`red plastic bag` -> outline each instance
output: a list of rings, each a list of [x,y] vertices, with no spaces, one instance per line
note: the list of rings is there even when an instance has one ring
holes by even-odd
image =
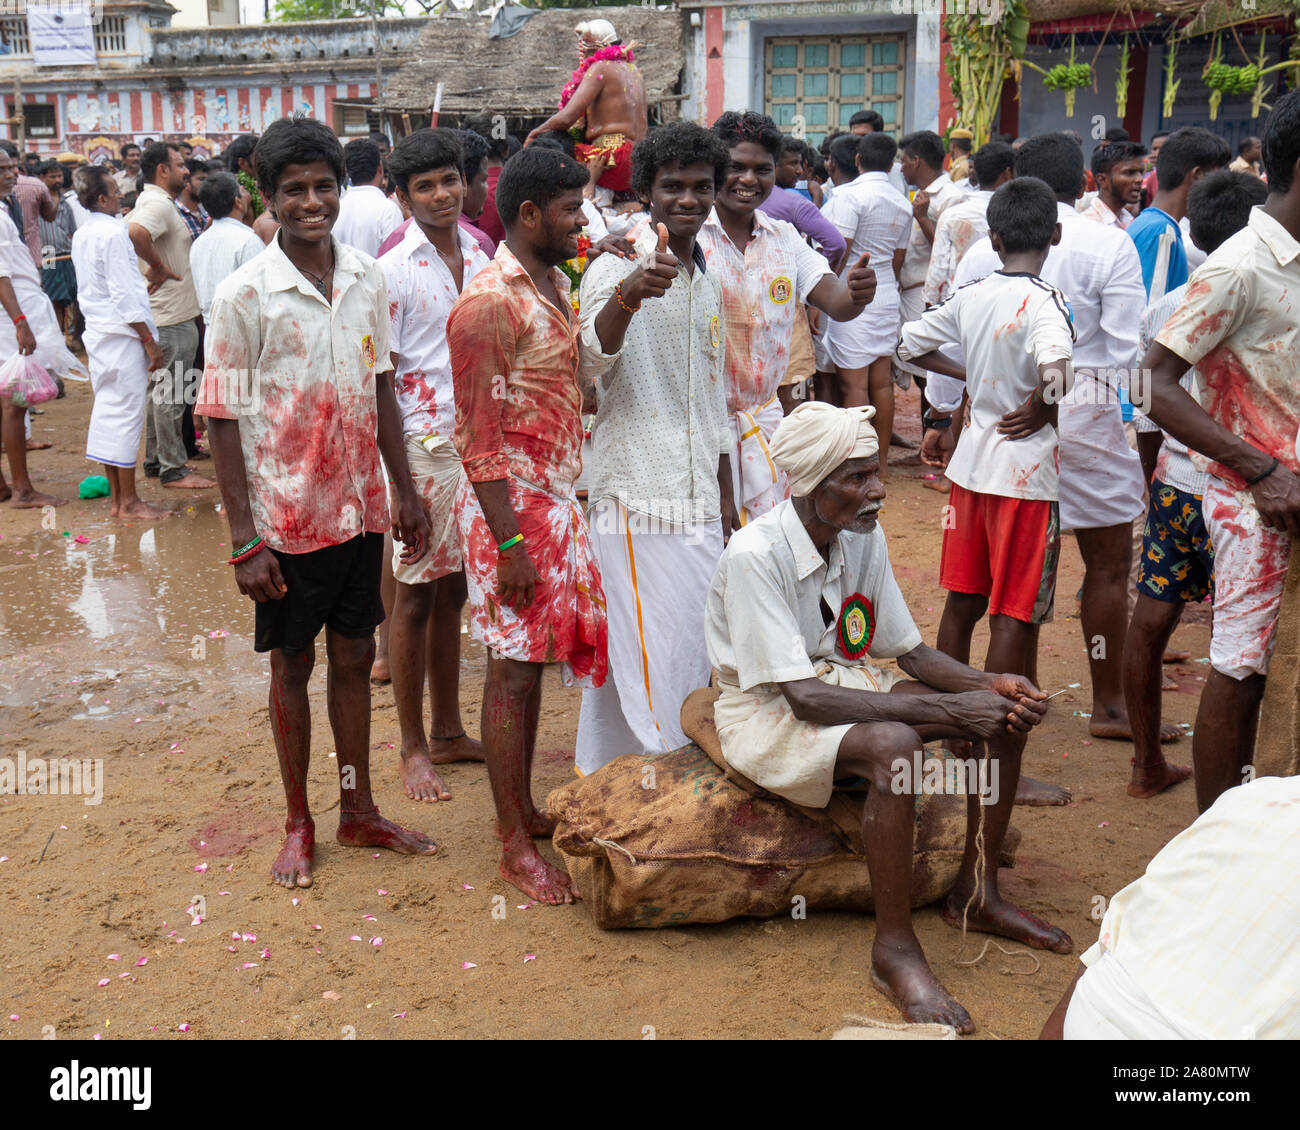
[[[17,407],[28,407],[58,397],[58,386],[46,369],[31,356],[16,353],[0,367],[0,396],[11,398]]]

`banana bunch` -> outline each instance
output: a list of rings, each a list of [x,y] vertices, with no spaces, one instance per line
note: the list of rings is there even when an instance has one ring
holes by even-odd
[[[1092,80],[1092,69],[1088,63],[1076,63],[1074,64],[1059,64],[1051,68],[1044,79],[1044,85],[1047,89],[1067,91],[1090,84]]]
[[[1239,94],[1251,92],[1260,80],[1260,67],[1254,64],[1239,67],[1213,61],[1206,68],[1203,74],[1203,81],[1211,90],[1224,94]]]

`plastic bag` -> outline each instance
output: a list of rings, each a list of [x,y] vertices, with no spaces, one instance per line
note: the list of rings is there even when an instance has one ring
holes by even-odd
[[[30,356],[16,353],[0,367],[0,395],[11,398],[16,407],[27,407],[57,398],[58,392],[57,384],[44,367]]]

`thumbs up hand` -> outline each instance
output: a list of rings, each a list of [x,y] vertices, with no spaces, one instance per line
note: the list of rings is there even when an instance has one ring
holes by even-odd
[[[639,305],[646,298],[661,297],[677,278],[679,262],[668,250],[668,230],[661,222],[658,226],[657,248],[643,257],[638,266],[623,280],[622,293],[625,301],[633,305]]]
[[[867,305],[874,299],[877,286],[877,279],[874,269],[869,266],[869,253],[864,253],[856,265],[848,272],[845,281],[851,299],[854,304],[861,307]]]

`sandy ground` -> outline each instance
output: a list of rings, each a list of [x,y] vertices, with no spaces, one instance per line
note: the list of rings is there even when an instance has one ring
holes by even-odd
[[[375,690],[371,731],[377,800],[386,814],[434,834],[441,852],[421,860],[334,845],[338,789],[324,707],[323,651],[312,687],[316,738],[310,793],[320,839],[314,888],[294,894],[269,884],[283,810],[265,706],[265,660],[251,652],[252,611],[223,562],[229,544],[215,491],[181,499],[150,481],[141,493],[179,513],[151,527],[111,523],[106,500],[73,502],[47,515],[0,506],[0,756],[99,758],[105,771],[102,804],[74,796],[0,797],[0,1036],[137,1037],[233,1037],[396,1038],[407,1037],[826,1037],[848,1011],[898,1019],[867,981],[872,918],[839,913],[654,931],[602,932],[582,907],[539,908],[497,877],[487,775],[479,764],[449,767],[450,802],[421,806],[402,795],[397,770],[398,727],[389,688]],[[1139,875],[1154,852],[1195,816],[1189,784],[1148,802],[1125,796],[1131,745],[1089,740],[1087,662],[1072,597],[1082,576],[1077,547],[1064,539],[1057,619],[1042,632],[1041,682],[1050,691],[1082,678],[1083,689],[1062,695],[1028,747],[1026,764],[1032,775],[1070,787],[1076,800],[1067,808],[1016,811],[1024,837],[1016,867],[1001,874],[1007,894],[1071,932],[1079,952],[1096,939],[1099,902]],[[916,914],[917,931],[935,970],[976,1019],[978,1038],[1031,1038],[1075,972],[1074,956],[1005,959],[995,951],[976,967],[956,967],[959,936],[927,908]],[[895,463],[883,521],[899,581],[926,640],[933,641],[944,596],[937,584],[942,496],[922,488],[920,466]],[[35,421],[35,435],[56,445],[30,457],[37,487],[72,497],[90,467],[82,458],[91,392],[76,384]],[[570,779],[579,697],[548,671],[534,778],[538,797]],[[1204,672],[1209,630],[1198,614],[1174,637],[1195,659],[1173,672],[1181,687],[1164,697],[1166,720],[1191,724]],[[484,653],[466,638],[462,699],[471,734],[477,734]],[[901,429],[917,434],[915,392],[900,402]],[[492,915],[492,896],[505,895],[505,918]],[[200,924],[189,911],[198,895],[205,904]],[[1174,759],[1191,758],[1186,740]]]

